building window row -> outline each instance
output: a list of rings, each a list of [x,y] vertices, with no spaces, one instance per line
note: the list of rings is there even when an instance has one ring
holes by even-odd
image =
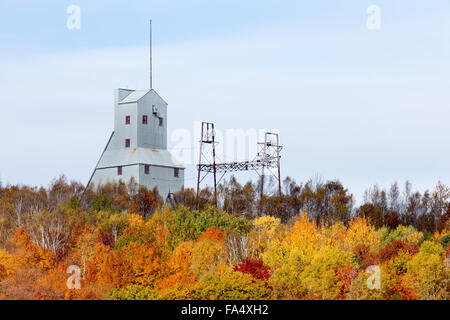
[[[150,173],[150,165],[146,164],[144,166],[144,171],[145,175],[149,175]],[[121,176],[123,171],[123,167],[122,166],[118,166],[117,169],[117,175],[120,176]],[[179,168],[174,168],[174,177],[178,178],[179,176]]]
[[[130,115],[126,115],[125,118],[125,125],[130,125],[131,123],[131,117]],[[148,115],[143,115],[142,118],[142,124],[147,125],[148,123]],[[163,126],[164,124],[163,118],[159,117],[159,126]]]

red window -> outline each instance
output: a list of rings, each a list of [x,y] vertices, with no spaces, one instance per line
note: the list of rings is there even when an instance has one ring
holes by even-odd
[[[148,125],[148,116],[147,115],[143,115],[142,122],[142,123],[146,125],[147,123]]]
[[[128,114],[125,118],[125,125],[129,125],[130,123],[130,119],[131,119],[129,115]]]
[[[163,118],[159,118],[159,126],[163,126],[163,122],[164,124]]]
[[[130,139],[125,139],[125,148],[129,148],[130,146]]]
[[[148,164],[144,165],[144,169],[146,170],[144,170],[146,175],[150,174],[150,165],[146,165]]]
[[[174,177],[179,177],[179,168],[174,168]]]
[[[118,166],[120,167],[117,167],[117,175],[122,175],[122,166]]]

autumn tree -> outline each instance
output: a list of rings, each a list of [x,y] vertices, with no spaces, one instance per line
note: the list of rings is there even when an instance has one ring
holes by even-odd
[[[450,299],[450,293],[448,290],[450,283],[450,274],[448,269],[443,262],[445,258],[445,252],[440,244],[430,241],[426,241],[421,244],[418,254],[407,264],[408,274],[408,281],[415,290],[420,298],[428,300],[443,299]]]
[[[241,263],[234,266],[233,265],[233,270],[251,275],[253,278],[263,280],[267,280],[270,276],[270,268],[263,263],[262,259],[255,259],[245,258]]]
[[[365,218],[369,220],[375,227],[379,228],[383,226],[383,222],[384,222],[382,209],[380,208],[374,207],[376,206],[370,203],[368,203],[359,207],[356,211],[358,216],[364,217]]]
[[[156,207],[156,198],[153,193],[149,191],[145,188],[141,187],[137,193],[132,197],[132,201],[129,210],[130,214],[138,214],[144,217],[148,217],[152,213]]]

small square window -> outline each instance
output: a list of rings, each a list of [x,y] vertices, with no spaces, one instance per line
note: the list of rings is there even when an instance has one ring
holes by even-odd
[[[120,175],[118,176],[122,175],[122,166],[118,166],[120,167],[117,167],[117,175]]]
[[[160,127],[164,125],[164,120],[163,122],[164,119],[160,117],[159,120],[159,125]]]
[[[130,139],[125,139],[125,148],[129,148],[130,146]]]
[[[142,122],[142,124],[146,124],[144,125],[148,124],[148,116],[147,115],[143,115]]]
[[[146,165],[148,164],[144,165],[144,170],[146,175],[150,174],[150,165]]]
[[[174,177],[179,177],[179,168],[174,168]]]
[[[130,123],[130,119],[131,119],[129,115],[128,114],[125,118],[125,125],[129,125]]]

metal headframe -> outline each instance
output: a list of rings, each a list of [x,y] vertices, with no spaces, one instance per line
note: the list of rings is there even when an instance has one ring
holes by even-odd
[[[279,145],[279,136],[277,133],[265,132],[264,142],[258,142],[259,150],[254,160],[248,161],[221,163],[216,163],[216,157],[215,146],[217,142],[215,138],[214,123],[202,122],[200,145],[199,154],[197,188],[197,205],[199,205],[199,200],[200,184],[208,174],[213,174],[214,182],[214,205],[217,206],[217,185],[228,172],[248,171],[252,170],[257,172],[261,176],[260,194],[262,199],[264,195],[264,178],[267,173],[275,178],[278,183],[278,194],[281,195],[281,176],[280,163],[282,146]],[[212,152],[212,159],[208,158],[206,153],[208,147]],[[217,172],[222,174],[219,180],[217,180]],[[202,171],[205,174],[202,176]]]

